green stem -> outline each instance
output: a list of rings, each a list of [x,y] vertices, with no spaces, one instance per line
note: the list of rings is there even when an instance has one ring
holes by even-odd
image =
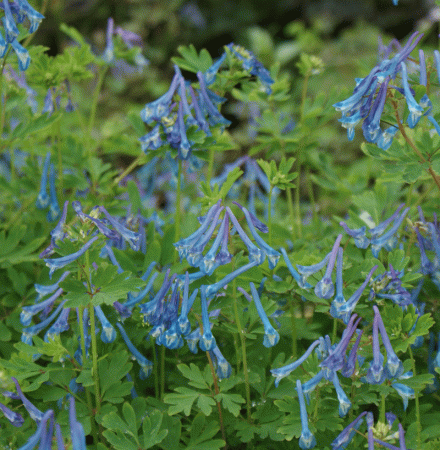
[[[222,410],[220,402],[218,400],[214,399],[216,403],[219,415],[219,420],[221,429],[222,437],[225,443],[225,445],[224,450],[227,450],[227,446],[226,435],[224,425]],[[208,351],[206,353],[211,372],[213,378],[214,388],[216,396],[220,393],[220,390],[219,390],[217,378],[212,361],[212,360]]]
[[[89,312],[91,327],[91,335],[92,353],[93,375],[95,391],[95,396],[96,414],[99,414],[101,405],[100,390],[98,367],[97,341],[96,337],[95,328],[95,320],[94,307],[91,302],[88,307],[89,307]]]
[[[136,158],[117,178],[115,178],[112,184],[114,186],[118,185],[121,180],[122,180],[129,174],[138,166],[144,164],[146,159],[146,155],[142,154]]]
[[[160,356],[161,360],[161,364],[160,373],[161,371],[160,380],[160,399],[163,400],[165,393],[165,346],[161,345],[161,354]]]
[[[383,392],[381,395],[380,411],[379,416],[379,422],[382,422],[384,425],[386,422],[386,417],[385,415],[386,411],[385,404],[386,396]]]
[[[302,225],[301,221],[300,198],[300,186],[301,164],[301,146],[298,150],[296,163],[298,176],[297,177],[297,184],[295,192],[295,208],[296,222],[298,234],[298,238],[302,238]]]
[[[210,179],[211,181],[213,175],[213,171],[214,159],[215,153],[213,149],[210,149],[209,152],[209,158],[207,176],[207,182],[210,183]]]
[[[333,320],[332,338],[331,341],[333,343],[337,342],[336,341],[337,333],[338,321],[335,317]]]
[[[97,339],[96,338],[95,315],[94,307],[91,301],[88,306],[91,331],[92,363],[93,374],[95,393],[95,407],[96,405],[95,413],[98,414],[100,413],[101,400],[100,395],[100,389],[98,367]],[[91,278],[89,251],[87,251],[85,255],[85,267],[86,279],[88,288],[91,298],[93,298],[93,294]]]
[[[243,330],[239,314],[238,301],[236,293],[236,281],[234,278],[233,283],[233,288],[234,312],[237,328],[237,330],[241,344],[243,363],[243,369],[245,382],[246,400],[247,413],[247,417],[249,424],[251,421],[251,411],[250,388],[249,375],[248,371],[247,362],[246,346],[244,330]],[[231,269],[234,270],[234,267]]]
[[[293,203],[292,193],[291,188],[287,188],[286,190],[287,196],[287,200],[289,212],[290,220],[289,229],[291,226],[291,230],[292,240],[296,240],[295,228],[293,225],[295,222],[295,217]]]
[[[153,357],[154,359],[153,363],[154,378],[155,394],[155,398],[159,400],[160,395],[159,388],[159,382],[158,365],[158,361],[156,349],[156,345],[154,343],[153,350]]]
[[[421,450],[421,432],[422,430],[420,412],[419,395],[419,391],[416,389],[414,389],[415,393],[416,418],[417,430],[417,436],[416,440],[417,444],[417,450]],[[417,375],[416,370],[416,366],[412,351],[411,346],[408,346],[409,353],[412,365],[413,376],[415,377]]]
[[[270,183],[270,188],[268,202],[268,220],[269,238],[269,246],[273,247],[272,246],[272,199],[273,187],[275,187],[271,184]]]
[[[292,347],[292,357],[295,361],[297,358],[297,335],[296,320],[294,308],[294,303],[292,298],[291,301],[289,305],[291,320],[291,327]]]
[[[175,215],[174,219],[175,225],[175,233],[174,242],[178,242],[180,238],[180,233],[181,211],[181,188],[182,166],[183,168],[182,160],[178,157],[178,166],[177,187],[176,192]],[[178,254],[176,251],[174,254],[174,264],[176,264],[178,260]]]
[[[305,102],[307,95],[308,82],[310,75],[310,73],[307,73],[304,79],[301,98],[300,115],[300,122],[302,123],[304,118],[304,114]]]
[[[314,226],[317,227],[319,226],[319,223],[317,211],[315,197],[314,195],[312,182],[310,176],[310,171],[311,170],[307,169],[307,177],[306,177],[309,196],[312,208],[312,214]]]

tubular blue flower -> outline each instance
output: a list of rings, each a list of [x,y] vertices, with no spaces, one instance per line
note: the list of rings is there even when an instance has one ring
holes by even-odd
[[[285,249],[284,248],[280,248],[280,250],[282,254],[287,267],[292,276],[295,280],[300,288],[307,289],[312,288],[312,284],[311,286],[307,281],[303,280],[303,278],[295,269],[291,263],[289,259]]]
[[[339,403],[339,415],[340,417],[344,417],[348,412],[351,407],[351,403],[347,396],[340,385],[338,377],[336,372],[334,372],[333,375],[332,382],[335,388],[337,395]]]
[[[141,143],[142,152],[146,153],[148,149],[149,150],[156,150],[160,148],[164,143],[161,137],[160,132],[160,124],[157,124],[150,132],[138,139]]]
[[[380,124],[380,118],[383,112],[387,91],[387,89],[390,78],[386,76],[385,81],[381,83],[378,94],[370,112],[368,116],[364,121],[362,127],[363,132],[365,139],[369,142],[375,142],[379,136],[381,131]]]
[[[49,259],[44,259],[45,263],[49,268],[49,277],[51,278],[53,273],[57,270],[67,265],[76,260],[80,257],[92,246],[95,241],[99,239],[99,236],[96,236],[91,239],[85,244],[83,246],[80,250],[69,255],[57,258]]]
[[[192,86],[189,86],[188,90],[189,90],[192,102],[192,105],[194,109],[196,118],[196,121],[199,127],[207,136],[211,136],[212,134],[209,128],[209,125],[204,116],[202,112],[198,101],[196,97],[196,95]]]
[[[22,342],[29,344],[27,345],[32,345],[32,336],[37,334],[51,323],[55,318],[60,313],[63,308],[63,306],[67,300],[63,300],[58,306],[56,310],[47,318],[38,324],[32,326],[27,328],[23,328],[21,338]]]
[[[225,359],[217,345],[210,353],[211,357],[214,361],[214,365],[216,366],[216,373],[219,379],[223,379],[231,377],[232,372],[232,368],[229,362]]]
[[[402,84],[404,89],[404,93],[406,100],[410,113],[408,117],[408,126],[413,129],[420,119],[423,112],[423,108],[416,102],[412,94],[408,82],[406,66],[403,62],[400,63],[400,67],[402,79]]]
[[[367,411],[364,411],[339,434],[335,440],[331,443],[332,447],[332,450],[340,450],[348,445],[354,436],[356,431],[359,427],[362,422],[364,417],[367,413]]]
[[[211,223],[208,229],[201,238],[196,241],[188,250],[186,258],[189,264],[194,267],[198,267],[202,268],[203,264],[202,260],[203,258],[202,251],[203,253],[204,248],[213,235],[214,231],[218,224],[218,220],[221,213],[224,208],[222,205],[216,211]]]
[[[258,261],[254,261],[240,267],[234,271],[228,274],[221,280],[213,284],[206,287],[206,294],[207,298],[213,297],[220,289],[224,287],[229,283],[235,278],[250,269],[258,264]]]
[[[323,277],[316,285],[314,290],[316,297],[327,299],[333,296],[334,290],[334,286],[331,277],[332,272],[335,264],[336,258],[340,243],[342,239],[342,233],[337,238],[332,249],[327,266],[326,271]]]
[[[153,286],[154,280],[158,277],[159,273],[154,273],[151,277],[144,289],[141,291],[135,296],[131,296],[129,292],[128,296],[129,300],[128,300],[122,305],[127,308],[132,308],[138,303],[143,300],[146,296],[151,290]]]
[[[197,354],[198,351],[197,346],[201,336],[200,329],[199,327],[194,330],[194,331],[187,335],[185,337],[189,349],[192,353]]]
[[[331,380],[333,376],[333,372],[340,370],[344,367],[345,361],[345,357],[348,346],[351,338],[355,332],[359,323],[361,319],[360,317],[356,320],[357,315],[353,314],[350,319],[349,323],[344,331],[341,339],[339,343],[332,349],[330,349],[329,354],[319,365],[321,367],[325,369],[325,373],[326,379]]]
[[[415,390],[406,385],[399,383],[392,383],[391,385],[397,392],[401,397],[403,401],[404,406],[404,410],[406,411],[408,404],[408,400],[410,399],[414,399],[415,397]]]
[[[204,75],[205,81],[207,85],[211,85],[215,81],[217,73],[221,66],[225,60],[227,55],[225,51],[205,72]]]
[[[400,422],[398,425],[399,429],[399,438],[400,450],[407,450],[404,434],[405,434],[402,426]]]
[[[3,0],[3,8],[5,15],[2,20],[4,27],[6,39],[7,43],[12,43],[19,34],[19,31],[17,27],[13,18],[9,2],[8,0]]]
[[[29,326],[32,320],[33,316],[47,307],[52,305],[59,296],[63,293],[63,289],[59,288],[52,296],[45,300],[41,302],[34,305],[28,306],[24,306],[20,314],[20,321],[23,326]]]
[[[50,199],[47,193],[47,178],[49,169],[50,159],[51,154],[48,152],[45,159],[42,174],[40,185],[40,190],[36,202],[36,207],[39,209],[45,209],[49,205]]]
[[[34,287],[37,293],[38,294],[36,299],[35,302],[37,302],[46,296],[56,291],[59,287],[59,283],[60,283],[65,280],[70,273],[70,271],[65,271],[57,282],[51,285],[47,285],[35,284]]]
[[[31,403],[24,395],[18,382],[16,378],[12,377],[12,380],[16,386],[17,392],[24,406],[28,412],[31,418],[37,423],[42,421],[44,416],[43,412],[42,412]]]
[[[368,411],[366,418],[366,420],[368,428],[368,450],[374,450],[374,438],[373,433],[374,421],[374,417],[372,413]]]
[[[60,335],[60,333],[69,329],[68,318],[70,312],[70,308],[64,308],[61,312],[57,319],[50,328],[46,332],[44,337],[44,341],[47,342],[54,339],[56,335]]]
[[[390,126],[392,127],[388,127],[385,131],[381,131],[381,132],[375,143],[380,148],[385,151],[388,150],[392,143],[394,137],[398,130],[398,128],[394,126]]]
[[[344,366],[341,371],[341,374],[345,377],[351,377],[355,371],[356,361],[357,352],[363,332],[363,330],[362,329],[359,333],[358,331],[358,336],[356,341],[351,350],[348,358]]]
[[[177,121],[179,130],[180,137],[180,141],[178,145],[178,153],[179,159],[183,160],[187,160],[191,153],[191,145],[187,137],[186,132],[186,126],[184,122],[183,111],[183,105],[182,101],[180,101],[178,109],[177,117]]]
[[[34,33],[38,29],[39,25],[44,18],[44,16],[37,11],[32,7],[29,4],[26,0],[15,0],[19,8],[19,14],[24,14],[28,19],[30,23],[29,33]]]
[[[186,238],[180,240],[176,243],[173,244],[176,248],[179,254],[180,259],[186,258],[188,254],[188,250],[199,240],[208,229],[213,218],[220,207],[221,199],[216,204],[211,207],[208,212],[205,216],[203,221],[200,227],[192,234]]]
[[[298,272],[301,274],[302,284],[306,285],[306,281],[307,277],[319,271],[324,268],[324,267],[327,263],[329,259],[331,254],[329,253],[328,253],[321,262],[309,266],[297,265]]]
[[[226,46],[242,63],[243,69],[249,70],[251,74],[257,77],[266,88],[266,93],[269,94],[271,93],[271,86],[274,82],[270,75],[269,71],[265,68],[261,62],[257,60],[257,59],[253,53],[240,46],[233,43],[231,43]]]
[[[422,49],[419,49],[419,60],[420,74],[419,81],[420,85],[427,86],[426,64],[424,52]]]
[[[373,321],[373,359],[370,364],[366,377],[366,381],[370,384],[382,384],[386,377],[386,373],[384,369],[383,364],[384,358],[380,351],[379,336],[379,317],[375,314]]]
[[[246,220],[250,231],[253,237],[258,245],[264,252],[268,256],[269,266],[270,270],[274,269],[280,257],[280,253],[271,247],[260,237],[256,231],[254,223],[258,223],[258,226],[264,225],[254,217],[251,214],[247,209],[238,203],[234,201],[233,203],[241,209],[245,215]]]
[[[19,69],[22,71],[26,71],[29,66],[31,59],[27,50],[15,39],[10,43],[17,57]]]
[[[279,333],[274,329],[269,320],[266,314],[262,305],[257,291],[253,283],[254,282],[250,282],[250,286],[253,300],[257,309],[258,314],[264,326],[265,334],[263,341],[263,345],[268,348],[269,348],[277,344],[280,338]]]
[[[101,340],[105,343],[109,343],[113,342],[116,338],[116,332],[114,328],[110,323],[104,314],[100,306],[95,306],[94,308],[98,318],[101,323],[102,327]]]
[[[44,445],[46,438],[47,434],[46,429],[46,423],[50,418],[52,425],[54,418],[54,414],[53,410],[49,410],[44,413],[38,425],[37,430],[29,439],[26,444],[25,444],[18,450],[30,450],[34,449],[36,445],[40,442],[40,448],[45,449],[48,447]]]
[[[370,242],[370,241],[366,236],[366,227],[364,226],[360,228],[356,229],[349,229],[345,222],[340,222],[340,224],[344,229],[347,234],[354,238],[354,241],[357,248],[365,249],[369,246]]]
[[[321,370],[313,377],[303,384],[302,385],[303,392],[306,398],[308,404],[310,403],[310,399],[309,395],[316,387],[319,383],[324,377],[324,372],[325,371]]]
[[[181,334],[185,336],[188,335],[191,329],[191,325],[188,319],[188,314],[191,309],[198,292],[198,288],[194,290],[189,298],[189,275],[186,271],[185,278],[184,289],[181,309],[181,313],[177,321]]]
[[[265,252],[263,251],[252,242],[243,230],[235,216],[229,207],[226,207],[226,211],[228,212],[229,217],[233,224],[238,234],[243,242],[246,246],[248,250],[249,254],[249,262],[255,262],[258,264],[263,264],[265,257]]]
[[[83,427],[80,422],[77,421],[76,415],[75,400],[72,395],[69,400],[69,416],[70,432],[72,443],[73,450],[87,450],[86,443],[85,435]]]
[[[215,125],[220,124],[223,128],[231,124],[231,122],[223,117],[214,105],[211,98],[214,98],[217,103],[223,102],[225,99],[214,95],[212,92],[207,90],[205,83],[204,76],[202,72],[198,72],[197,77],[199,81],[200,86],[199,95],[200,93],[199,100],[202,105],[202,109],[206,109],[209,119],[210,125]]]
[[[20,414],[13,411],[1,403],[0,404],[0,409],[3,413],[6,418],[13,426],[17,427],[21,427],[24,423],[24,419]]]
[[[218,266],[222,263],[216,259],[216,254],[221,244],[226,238],[227,241],[229,234],[229,221],[228,212],[226,212],[221,224],[218,232],[213,244],[206,254],[203,258],[199,265],[201,271],[207,275],[211,275]],[[229,262],[230,258],[226,258],[222,260]],[[229,252],[227,252],[229,256]]]
[[[4,38],[1,32],[0,33],[0,56],[2,59],[5,55],[8,49],[8,44]]]
[[[392,347],[380,314],[378,307],[375,305],[373,305],[374,312],[377,317],[378,325],[382,340],[387,353],[387,358],[386,369],[388,378],[399,377],[403,374],[404,369],[402,363],[395,353]]]
[[[102,55],[102,58],[105,62],[110,63],[114,60],[114,45],[113,41],[114,27],[114,22],[113,18],[109,18],[107,23],[106,38],[106,46]]]
[[[61,211],[58,203],[55,186],[55,170],[53,164],[50,165],[49,183],[50,197],[49,210],[47,214],[47,220],[50,222],[54,222],[60,217]]]
[[[376,233],[372,231],[378,229],[380,225],[369,231],[372,235],[371,242],[371,250],[374,257],[378,258],[379,253],[382,247],[389,245],[391,240],[397,231],[404,219],[410,208],[405,208],[401,215],[395,219],[393,225],[386,233],[381,235],[380,237],[376,237]]]
[[[203,329],[203,333],[199,342],[200,349],[203,351],[207,351],[212,350],[216,347],[216,341],[211,331],[211,325],[209,321],[208,313],[207,298],[207,293],[206,295],[207,288],[203,285],[201,288],[201,303],[202,315]]]
[[[154,121],[160,122],[161,120],[169,114],[170,110],[171,102],[175,92],[178,86],[181,75],[182,74],[176,73],[173,78],[169,89],[166,93],[156,100],[147,104],[141,112],[141,118],[145,123],[150,124]]]
[[[378,266],[376,264],[370,271],[362,285],[361,285],[347,301],[339,306],[337,304],[332,302],[332,306],[330,310],[331,315],[336,318],[340,318],[347,324],[351,315],[353,312],[366,286],[370,280],[372,275]]]
[[[289,375],[293,371],[301,365],[310,355],[316,347],[320,344],[320,340],[315,340],[309,347],[302,357],[291,363],[283,367],[275,369],[271,369],[270,371],[275,378],[275,387],[277,387],[281,379]]]
[[[300,413],[302,432],[299,441],[299,445],[301,449],[310,449],[316,446],[316,440],[313,434],[309,431],[307,412],[301,383],[298,379],[296,382],[296,389],[298,393],[299,404],[300,406]]]
[[[153,363],[150,361],[139,352],[132,343],[121,324],[116,322],[116,325],[119,329],[122,337],[128,348],[141,367],[139,374],[140,378],[143,380],[150,376],[153,369]]]
[[[140,234],[130,230],[126,228],[122,225],[108,213],[106,209],[102,206],[100,206],[99,211],[104,213],[105,216],[110,223],[114,228],[123,238],[123,239],[127,241],[132,249],[139,252],[140,246]]]

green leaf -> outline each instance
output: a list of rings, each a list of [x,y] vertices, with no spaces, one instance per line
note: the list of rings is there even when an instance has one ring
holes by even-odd
[[[188,366],[184,364],[178,364],[177,367],[180,372],[188,379],[190,380],[189,385],[199,389],[209,389],[213,382],[212,379],[212,375],[207,377],[206,378],[199,368],[199,367],[192,363]]]
[[[127,402],[124,402],[122,409],[122,411],[124,419],[127,424],[128,432],[129,432],[138,439],[137,438],[137,432],[138,428],[136,422],[136,416],[134,410],[131,405]]]
[[[115,383],[119,383],[132,368],[132,363],[128,361],[128,353],[123,351],[124,352],[119,352],[112,355],[111,360],[103,359],[99,361],[98,370],[100,374],[105,374],[105,376],[101,376],[100,379],[101,395],[104,395]]]
[[[212,421],[207,424],[204,415],[198,414],[194,419],[190,431],[190,440],[187,445],[186,450],[217,450],[224,446],[225,442],[220,439],[212,439],[218,432],[220,428],[216,421]]]
[[[237,394],[232,394],[220,393],[214,397],[216,401],[221,402],[224,408],[226,408],[232,414],[236,417],[240,414],[241,408],[241,404],[245,403],[245,401],[241,395]]]
[[[193,404],[199,396],[199,392],[193,390],[185,387],[179,387],[174,390],[178,393],[171,393],[164,396],[164,402],[171,405],[168,409],[168,414],[173,415],[182,412],[187,416],[189,416]]]
[[[133,440],[126,436],[120,431],[114,432],[107,429],[102,434],[108,441],[112,446],[113,449],[118,450],[139,450],[139,446]]]
[[[182,56],[182,58],[178,57],[173,57],[172,59],[173,63],[177,64],[181,68],[189,71],[195,73],[200,72],[206,72],[212,64],[212,59],[209,53],[206,49],[202,49],[198,55],[196,48],[191,44],[187,47],[182,45],[177,48],[177,50]]]
[[[163,414],[159,411],[156,410],[144,418],[143,425],[143,436],[144,444],[143,449],[148,449],[162,442],[168,434],[169,430],[161,428],[163,418]]]

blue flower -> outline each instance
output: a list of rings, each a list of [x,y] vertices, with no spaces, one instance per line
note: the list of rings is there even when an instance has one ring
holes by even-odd
[[[78,422],[76,417],[75,400],[72,395],[69,400],[69,416],[70,432],[72,443],[73,450],[87,450],[86,444],[86,440],[84,431],[83,427],[80,422]]]
[[[344,417],[348,412],[351,407],[351,403],[347,396],[340,385],[338,377],[336,372],[333,373],[332,383],[334,384],[339,402],[339,415],[340,417]]]
[[[283,367],[275,369],[271,369],[270,371],[275,378],[275,386],[277,387],[281,379],[289,375],[293,371],[301,365],[310,355],[316,347],[320,344],[320,340],[315,340],[309,347],[302,357],[299,358],[295,361]]]
[[[203,329],[203,333],[199,342],[200,349],[203,351],[208,351],[213,350],[216,346],[216,341],[211,331],[211,325],[209,321],[207,301],[206,286],[201,286],[201,303],[202,315]]]
[[[36,207],[39,209],[45,209],[49,205],[50,199],[47,193],[47,179],[49,168],[51,154],[48,152],[45,159],[42,174],[40,185],[40,190],[36,202]]]
[[[406,411],[408,404],[408,400],[410,399],[414,399],[415,397],[415,393],[414,389],[406,385],[399,383],[392,383],[391,385],[397,392],[402,398],[404,406],[404,410]]]
[[[341,374],[345,377],[351,377],[353,374],[355,370],[356,366],[356,362],[357,352],[363,332],[363,330],[359,331],[358,332],[358,336],[355,343],[352,348],[345,364],[341,371]]]
[[[257,60],[257,59],[253,53],[240,46],[233,43],[231,43],[226,46],[242,63],[243,69],[251,71],[250,73],[258,78],[266,88],[266,93],[269,94],[271,93],[271,86],[274,82],[270,75],[269,71],[265,68],[261,62]]]
[[[141,367],[139,375],[142,380],[146,379],[151,374],[153,367],[153,363],[150,361],[139,352],[132,343],[124,329],[120,323],[116,323],[116,325],[119,329],[122,337],[128,348]]]
[[[297,272],[291,263],[289,259],[285,249],[283,248],[282,248],[280,249],[287,267],[292,276],[295,280],[300,288],[308,289],[313,287]]]
[[[24,423],[24,419],[20,414],[13,411],[1,403],[0,404],[0,409],[3,413],[6,418],[13,426],[17,427],[21,427]]]
[[[14,382],[16,386],[17,392],[24,406],[33,420],[37,422],[41,422],[43,419],[44,415],[42,411],[41,411],[32,404],[24,395],[19,384],[17,379],[13,377],[12,376],[12,381]]]
[[[116,338],[116,332],[114,328],[110,323],[104,314],[100,306],[95,306],[94,309],[100,322],[101,322],[102,327],[101,340],[105,343],[109,343],[113,342]]]
[[[377,320],[379,329],[382,339],[385,348],[387,353],[387,358],[386,369],[388,378],[399,377],[403,374],[404,369],[402,363],[395,353],[392,347],[383,322],[378,308],[375,304],[373,308],[376,317],[377,314]]]
[[[223,379],[231,377],[232,372],[232,368],[229,362],[225,359],[217,345],[210,353],[211,357],[216,368],[216,373],[219,379]]]
[[[52,306],[57,298],[63,293],[63,289],[59,288],[52,296],[45,300],[41,302],[34,305],[28,306],[24,306],[20,314],[20,322],[25,326],[29,326],[32,320],[33,316],[44,309]]]
[[[370,364],[366,377],[366,381],[370,384],[382,384],[386,377],[386,373],[383,366],[384,358],[380,351],[379,336],[379,318],[376,313],[373,320],[373,359]]]
[[[184,286],[182,302],[181,311],[180,315],[177,321],[181,334],[185,336],[188,335],[191,329],[191,325],[188,319],[188,314],[191,309],[198,292],[198,289],[195,289],[189,298],[189,275],[186,271]]]
[[[366,286],[370,280],[372,275],[378,266],[376,264],[370,271],[363,283],[346,302],[342,302],[340,297],[335,297],[332,303],[330,310],[331,315],[336,318],[340,318],[347,324],[351,315],[353,312]]]
[[[56,335],[60,335],[60,333],[69,329],[68,318],[70,312],[70,308],[64,308],[61,312],[57,319],[47,331],[45,334],[44,339],[45,342],[49,342],[49,340],[54,339]]]
[[[345,447],[350,443],[356,432],[363,420],[363,418],[368,412],[364,411],[339,434],[335,440],[331,443],[332,447],[332,450],[339,450]]]
[[[83,246],[80,250],[69,255],[57,258],[49,259],[43,259],[50,270],[49,273],[49,277],[51,278],[53,273],[58,269],[64,267],[72,262],[76,260],[80,257],[92,246],[95,241],[99,239],[99,236],[96,236],[91,239],[85,244]]]
[[[310,449],[316,446],[316,440],[314,436],[310,431],[308,425],[308,420],[306,407],[301,383],[298,379],[296,382],[296,389],[298,393],[299,404],[300,406],[300,414],[302,430],[301,435],[299,441],[299,445],[301,449]]]
[[[204,75],[205,81],[207,85],[211,85],[215,81],[217,73],[221,66],[225,60],[227,55],[225,51],[205,72]]]
[[[268,348],[269,348],[277,344],[280,338],[279,333],[274,329],[269,320],[266,314],[262,305],[257,291],[253,283],[254,282],[250,282],[250,286],[252,294],[253,299],[259,316],[264,326],[265,334],[263,341],[263,345]]]
[[[49,210],[47,214],[47,220],[50,222],[54,222],[60,217],[61,211],[58,203],[55,186],[55,170],[53,164],[51,164],[50,167],[49,181],[50,197]]]
[[[316,285],[314,290],[316,297],[328,299],[333,296],[334,290],[334,286],[331,277],[332,272],[335,264],[336,258],[340,243],[342,239],[342,234],[338,235],[338,236],[330,253],[329,260],[327,266],[326,271],[323,277]]]

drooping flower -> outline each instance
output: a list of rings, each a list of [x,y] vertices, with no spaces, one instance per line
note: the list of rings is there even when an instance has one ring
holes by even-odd
[[[44,162],[41,180],[40,185],[40,190],[37,198],[36,205],[37,209],[46,209],[50,202],[50,199],[47,193],[47,179],[49,170],[50,160],[51,155],[49,151],[46,155]]]
[[[369,142],[375,143],[383,150],[388,150],[398,129],[398,124],[389,127],[383,132],[380,123],[381,116],[383,112],[387,94],[390,89],[396,89],[403,92],[410,114],[408,118],[408,126],[414,127],[423,113],[424,105],[428,106],[428,98],[419,103],[415,101],[410,88],[407,77],[406,63],[412,51],[423,36],[416,32],[411,35],[406,44],[392,58],[383,60],[376,65],[365,78],[358,80],[352,95],[347,99],[333,105],[337,111],[341,111],[342,115],[340,121],[347,130],[349,140],[354,139],[354,126],[363,120],[362,128],[365,139]],[[391,81],[396,82],[400,74],[403,89],[388,85]],[[420,65],[422,83],[423,81],[423,60]],[[383,56],[388,57],[389,51]],[[425,113],[429,114],[429,110]]]
[[[316,446],[316,440],[314,436],[310,431],[308,424],[308,420],[306,407],[301,383],[298,379],[296,382],[296,389],[298,393],[298,397],[300,406],[300,413],[302,430],[301,435],[299,441],[299,445],[301,449],[310,449]]]
[[[21,427],[24,423],[24,419],[20,414],[13,411],[1,403],[0,404],[0,409],[3,413],[6,418],[13,426],[17,427]]]
[[[342,431],[337,437],[331,444],[332,446],[332,450],[340,450],[346,447],[351,441],[356,433],[356,431],[362,423],[364,417],[367,413],[367,411],[364,411],[353,421],[345,428]]]

